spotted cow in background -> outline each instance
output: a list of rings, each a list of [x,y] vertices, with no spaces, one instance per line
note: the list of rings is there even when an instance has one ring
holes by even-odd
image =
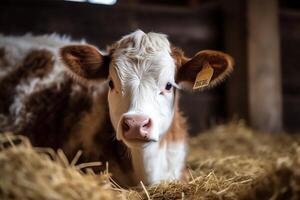
[[[29,137],[33,145],[37,146],[57,148],[62,148],[67,154],[70,160],[80,148],[84,151],[84,160],[104,158],[101,152],[105,152],[105,155],[124,153],[123,148],[115,149],[112,151],[105,150],[94,151],[95,145],[95,141],[104,140],[109,144],[114,136],[108,115],[107,98],[107,94],[108,88],[106,83],[91,87],[84,87],[68,77],[64,71],[64,68],[58,57],[59,48],[65,45],[76,44],[84,44],[84,41],[72,41],[68,38],[55,35],[36,36],[28,35],[17,37],[0,35],[0,132],[10,131],[19,134],[23,134]],[[106,134],[96,134],[102,132]]]
[[[11,37],[0,37],[0,67],[4,70],[0,75],[0,103],[1,131],[11,131],[29,136],[34,145],[61,148],[71,157],[79,149],[83,149],[86,160],[97,159],[109,162],[110,169],[116,181],[123,185],[135,185],[142,181],[146,184],[153,184],[165,180],[183,179],[185,166],[187,125],[178,107],[178,89],[184,88],[191,90],[197,76],[202,76],[207,65],[212,71],[207,87],[213,86],[225,77],[232,70],[233,60],[229,55],[215,51],[201,51],[192,58],[185,57],[180,49],[171,46],[165,35],[156,33],[145,33],[139,30],[124,37],[112,45],[106,54],[101,53],[96,47],[83,43],[73,42],[67,39],[54,36],[33,37],[27,36],[19,38]]]

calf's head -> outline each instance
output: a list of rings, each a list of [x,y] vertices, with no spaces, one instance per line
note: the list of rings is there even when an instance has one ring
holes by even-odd
[[[203,69],[208,66],[213,70],[209,82],[208,87],[214,85],[224,78],[232,69],[233,61],[229,55],[220,52],[207,50],[198,52],[193,58],[186,58],[180,50],[171,46],[166,36],[162,34],[154,33],[145,33],[139,30],[124,37],[110,47],[107,55],[103,55],[96,47],[89,45],[72,45],[63,47],[60,52],[61,58],[64,63],[73,77],[85,84],[96,84],[100,81],[107,81],[109,86],[108,101],[111,121],[115,130],[117,135],[117,139],[122,140],[129,148],[140,148],[153,142],[157,142],[168,130],[172,122],[175,105],[175,90],[179,88],[192,89],[197,76],[207,72]]]

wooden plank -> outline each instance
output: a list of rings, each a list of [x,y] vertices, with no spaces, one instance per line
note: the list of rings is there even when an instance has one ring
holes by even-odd
[[[276,0],[248,0],[248,29],[249,33],[248,44],[248,62],[249,66],[248,70],[249,74],[249,97],[250,119],[252,126],[260,130],[272,132],[276,132],[282,130],[282,99],[280,61],[280,47],[279,43],[280,41],[279,34],[278,5]]]
[[[248,121],[248,98],[247,71],[247,49],[246,26],[246,0],[232,0],[230,5],[227,0],[223,0],[222,4],[224,16],[224,39],[225,47],[224,51],[230,54],[234,58],[235,62],[234,71],[230,77],[226,81],[227,85],[226,86],[227,114],[229,120],[236,119],[243,119]]]

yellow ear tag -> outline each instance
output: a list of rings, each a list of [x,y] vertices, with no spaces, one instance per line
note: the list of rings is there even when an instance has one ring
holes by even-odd
[[[214,72],[214,70],[210,65],[208,62],[205,62],[203,67],[201,71],[197,74],[195,82],[193,88],[194,90],[208,86],[210,82]]]

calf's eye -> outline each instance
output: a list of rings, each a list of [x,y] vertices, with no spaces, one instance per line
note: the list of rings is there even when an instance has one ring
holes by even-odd
[[[169,90],[168,91],[172,89],[173,85],[169,82],[168,82],[165,87],[165,90]]]
[[[108,84],[111,90],[112,88],[113,90],[114,86],[113,81],[111,80],[110,79]]]

